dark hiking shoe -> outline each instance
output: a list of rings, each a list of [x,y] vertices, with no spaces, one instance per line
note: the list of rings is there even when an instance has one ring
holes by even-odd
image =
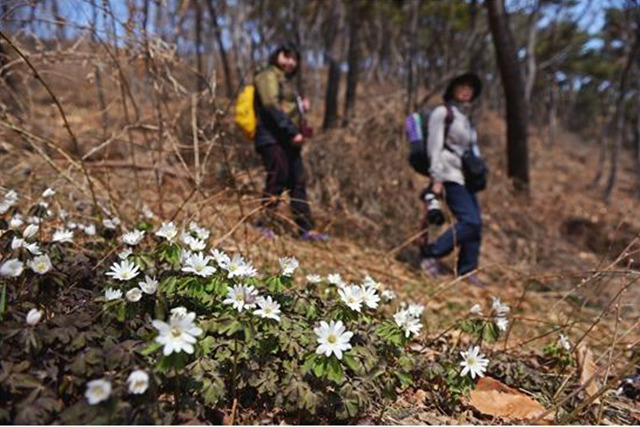
[[[466,278],[466,282],[470,285],[480,288],[486,288],[487,284],[483,281],[481,280],[477,274],[474,273],[472,274]]]
[[[312,231],[308,230],[310,231],[305,231],[300,234],[299,237],[301,240],[310,241],[318,241],[325,242],[329,241],[330,238],[328,234],[315,231]]]
[[[421,269],[425,272],[425,274],[431,278],[435,278],[441,274],[441,270],[440,263],[437,259],[433,258],[423,258],[420,264]]]

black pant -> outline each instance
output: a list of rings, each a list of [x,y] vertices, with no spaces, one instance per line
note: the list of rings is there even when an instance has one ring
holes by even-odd
[[[289,190],[291,207],[295,221],[302,231],[310,230],[313,226],[310,207],[307,201],[306,186],[306,178],[300,148],[278,144],[272,144],[256,148],[261,156],[267,172],[266,183],[264,193],[265,199],[263,203],[272,208],[277,205],[279,197],[285,190]]]

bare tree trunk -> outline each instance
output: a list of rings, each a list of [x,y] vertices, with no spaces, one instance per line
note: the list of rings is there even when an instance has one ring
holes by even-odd
[[[94,70],[96,89],[99,105],[101,111],[103,138],[105,138],[110,127],[108,111],[107,110],[107,105],[104,92],[104,88],[102,78],[102,73],[99,62],[95,60],[94,65]],[[96,2],[97,0],[91,0],[92,11],[91,32],[91,39],[93,44],[97,45],[97,33],[98,10]]]
[[[325,101],[325,111],[323,123],[323,129],[328,129],[336,126],[338,118],[338,98],[341,74],[339,52],[338,35],[341,29],[341,10],[339,2],[329,13],[328,19],[329,23],[326,36],[325,59],[328,64],[328,72]]]
[[[624,98],[626,94],[628,84],[628,76],[632,66],[634,57],[640,47],[640,25],[637,25],[635,40],[632,48],[629,50],[625,66],[621,74],[614,118],[612,122],[614,134],[614,142],[611,153],[611,166],[606,188],[604,194],[605,201],[609,204],[616,179],[619,157],[619,153],[621,149],[622,145],[624,122]],[[640,18],[637,23],[640,24]]]
[[[224,48],[222,37],[222,33],[218,22],[218,18],[216,10],[214,6],[214,0],[207,0],[211,22],[214,32],[222,64],[225,81],[226,92],[228,99],[232,98],[234,93],[228,57]]]
[[[537,28],[537,24],[539,12],[539,2],[529,17],[529,28],[527,42],[526,70],[525,87],[525,101],[527,105],[531,105],[530,103],[536,76],[537,67],[536,60],[535,51],[537,40],[538,29]]]
[[[607,103],[603,116],[600,132],[599,143],[599,155],[596,175],[590,186],[590,187],[594,188],[599,185],[603,175],[607,152],[610,127],[611,106],[610,106],[606,97],[603,97],[603,101]]]
[[[58,42],[65,40],[65,29],[64,18],[60,15],[57,0],[51,0],[51,8],[53,16],[55,17],[57,30],[56,33],[56,37]]]
[[[355,104],[360,62],[360,30],[363,19],[361,15],[363,11],[362,0],[353,0],[349,5],[349,32],[348,63],[347,83],[344,108],[343,126],[347,125],[353,116]]]
[[[557,126],[557,111],[558,101],[557,97],[558,93],[558,87],[555,76],[552,72],[549,76],[548,99],[548,146],[553,146],[556,140]]]
[[[636,161],[636,179],[635,198],[640,201],[640,90],[637,90],[636,100],[637,104],[637,111],[635,128],[634,133],[634,137]],[[640,89],[640,77],[638,84]]]
[[[408,42],[407,75],[407,103],[405,109],[405,113],[407,114],[415,108],[416,96],[415,92],[416,90],[414,63],[413,61],[416,53],[416,36],[418,24],[418,18],[420,7],[420,0],[412,0],[408,9],[410,23],[407,34]]]
[[[487,0],[485,4],[488,11],[489,22],[503,85],[505,94],[507,123],[507,146],[508,176],[514,180],[515,189],[528,194],[529,184],[529,169],[527,133],[527,107],[523,81],[512,34],[509,27],[508,16],[505,9],[504,0]]]

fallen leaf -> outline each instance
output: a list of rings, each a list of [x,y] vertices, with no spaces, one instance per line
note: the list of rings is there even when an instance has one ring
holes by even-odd
[[[599,387],[596,376],[596,366],[594,360],[593,354],[589,348],[584,344],[580,344],[575,351],[575,354],[580,373],[580,383],[585,389],[587,397],[590,397],[596,394],[599,389]],[[599,404],[601,400],[597,399],[592,403]]]
[[[475,389],[470,393],[470,405],[479,412],[483,414],[504,418],[508,420],[533,420],[537,418],[545,412],[545,408],[538,402],[526,395],[492,378],[486,377],[480,379],[477,384]],[[553,418],[552,414],[548,414],[543,417],[541,421],[546,422],[553,422]]]

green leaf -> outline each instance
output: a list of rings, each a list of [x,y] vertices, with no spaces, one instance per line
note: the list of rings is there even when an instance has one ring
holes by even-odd
[[[301,369],[302,369],[302,375],[304,375],[312,369],[314,368],[317,359],[317,355],[315,353],[311,353],[306,357]]]
[[[146,347],[139,351],[141,355],[148,356],[153,353],[154,353],[163,346],[162,344],[154,340],[149,343]]]
[[[331,357],[328,364],[327,368],[327,377],[331,380],[339,384],[341,383],[344,377],[344,372],[342,366],[336,357]]]
[[[411,385],[413,381],[412,382],[412,378],[408,375],[404,373],[396,371],[394,371],[395,376],[400,380],[401,386],[403,389]]]
[[[4,315],[6,311],[6,291],[7,285],[8,284],[4,283],[1,294],[0,295],[0,319],[3,319]]]
[[[343,360],[346,365],[355,373],[357,373],[361,372],[362,368],[362,366],[355,358],[350,355],[346,354],[343,355]]]
[[[124,322],[126,318],[126,305],[123,301],[122,303],[118,305],[117,312],[117,320],[120,322]]]
[[[313,367],[313,371],[316,377],[321,378],[322,378],[327,368],[327,359],[323,357],[323,358],[319,360],[316,357],[315,361],[315,365]]]

